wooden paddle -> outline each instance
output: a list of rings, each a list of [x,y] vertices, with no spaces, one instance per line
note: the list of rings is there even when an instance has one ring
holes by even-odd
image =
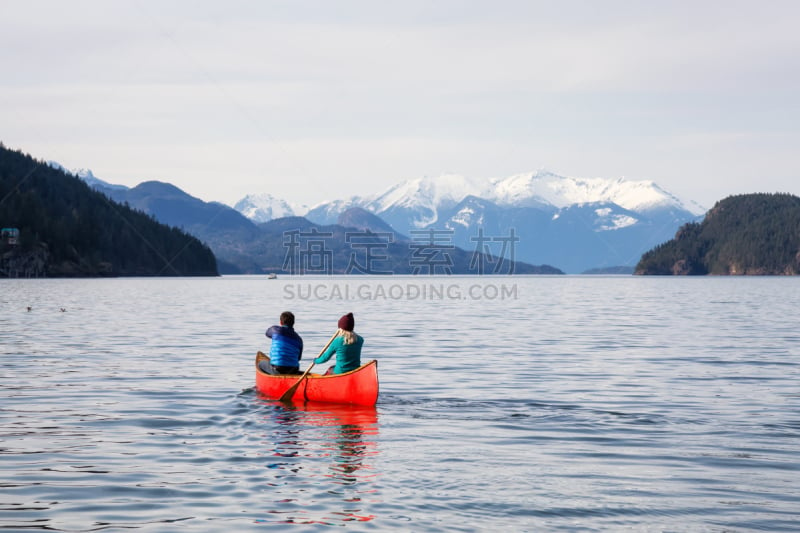
[[[311,364],[308,368],[298,380],[295,384],[290,387],[279,399],[279,401],[284,402],[292,401],[291,400],[300,384],[304,381],[314,365],[314,360],[312,360]],[[324,347],[320,352],[317,357],[318,357],[324,353],[336,337],[338,333],[338,329],[332,336]]]

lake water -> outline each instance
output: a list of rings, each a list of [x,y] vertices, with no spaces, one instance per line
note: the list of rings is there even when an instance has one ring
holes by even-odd
[[[0,280],[0,528],[22,531],[315,531],[328,529],[426,531],[800,531],[800,335],[797,316],[800,278],[487,277],[281,278],[234,276],[206,279]],[[269,346],[263,332],[287,308],[297,314],[297,331],[306,339],[306,365],[333,333],[339,315],[354,311],[357,331],[366,338],[363,359],[378,359],[382,393],[375,410],[319,405],[285,407],[254,393],[254,353]]]

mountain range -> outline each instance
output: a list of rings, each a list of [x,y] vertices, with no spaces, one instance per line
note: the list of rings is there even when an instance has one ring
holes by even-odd
[[[419,178],[405,181],[373,195],[349,197],[319,204],[304,212],[293,209],[288,203],[269,194],[249,195],[236,204],[236,209],[260,223],[275,217],[275,213],[299,215],[319,224],[333,224],[341,214],[354,207],[361,208],[379,217],[399,233],[409,235],[425,231],[436,231],[451,239],[454,245],[466,249],[483,246],[497,254],[503,242],[512,237],[519,239],[514,246],[515,259],[536,264],[551,264],[571,274],[593,269],[610,269],[617,272],[619,266],[632,269],[644,252],[672,237],[683,223],[700,220],[704,209],[696,203],[682,200],[651,181],[595,178],[572,178],[541,170],[500,179],[476,180],[457,175]]]
[[[160,221],[180,227],[208,243],[222,261],[221,270],[225,272],[228,260],[245,272],[259,269],[245,243],[258,240],[265,223],[288,217],[302,217],[319,227],[337,225],[354,217],[363,222],[366,214],[373,215],[368,225],[372,231],[393,232],[401,240],[436,239],[438,243],[534,265],[552,265],[566,273],[597,272],[631,272],[644,252],[672,238],[680,225],[701,220],[704,209],[694,202],[682,200],[651,181],[639,180],[566,177],[544,170],[497,179],[475,179],[453,174],[407,180],[372,195],[343,198],[321,203],[309,208],[295,206],[268,193],[249,194],[232,207],[216,202],[204,202],[169,184],[158,182],[145,182],[131,189],[101,181],[88,170],[78,170],[77,175],[116,201],[127,203],[152,215]]]
[[[299,216],[284,216],[258,224],[231,207],[217,202],[205,202],[168,183],[148,180],[132,188],[108,184],[88,171],[78,171],[77,175],[93,188],[117,203],[142,211],[160,222],[179,228],[205,242],[216,254],[219,271],[224,274],[272,272],[318,274],[354,273],[359,274],[467,274],[484,273],[490,268],[498,273],[535,274],[564,274],[559,269],[546,265],[536,266],[506,257],[499,259],[483,253],[460,249],[449,243],[421,243],[396,232],[378,217],[356,206],[343,212],[333,224],[319,224]],[[62,169],[57,163],[49,162],[50,166]]]

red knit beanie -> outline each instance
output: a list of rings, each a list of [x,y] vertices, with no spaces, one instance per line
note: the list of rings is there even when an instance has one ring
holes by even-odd
[[[354,327],[354,317],[352,312],[350,312],[340,318],[338,322],[338,328],[348,331],[353,331]]]

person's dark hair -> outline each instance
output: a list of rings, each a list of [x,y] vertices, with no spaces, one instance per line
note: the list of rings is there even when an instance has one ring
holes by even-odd
[[[288,311],[286,311],[280,314],[280,321],[282,325],[293,327],[295,321],[295,317],[293,313]]]

